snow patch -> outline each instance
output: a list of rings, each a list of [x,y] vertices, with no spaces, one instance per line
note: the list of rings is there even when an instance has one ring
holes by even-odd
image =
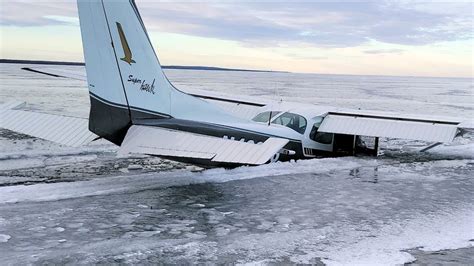
[[[0,234],[0,243],[4,243],[8,242],[11,237],[10,235],[2,234]]]
[[[378,232],[374,232],[372,237],[366,237],[357,242],[343,246],[339,245],[332,246],[323,261],[329,265],[397,265],[406,263],[414,260],[413,256],[403,250],[420,247],[425,251],[436,251],[446,249],[454,249],[472,246],[469,240],[474,238],[474,230],[472,230],[472,220],[474,216],[474,210],[470,205],[467,209],[463,209],[418,217],[405,223],[392,223],[381,228]]]

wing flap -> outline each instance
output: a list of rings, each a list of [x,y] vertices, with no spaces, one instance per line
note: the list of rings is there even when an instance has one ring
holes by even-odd
[[[88,120],[83,118],[79,118],[48,114],[19,110],[7,110],[0,110],[0,127],[13,131],[47,140],[58,143],[63,145],[75,147],[87,144],[97,137],[97,136],[88,130]]]
[[[458,123],[450,122],[414,119],[409,119],[392,117],[372,116],[368,116],[353,114],[345,114],[329,113],[324,119],[318,131],[329,133],[345,134],[366,136],[379,137],[383,137],[418,140],[438,142],[451,142],[455,137],[458,131]]]
[[[257,144],[192,133],[155,127],[141,126],[132,126],[128,131],[120,149],[120,153],[139,153],[163,156],[206,159],[216,162],[257,165],[266,163],[269,159],[288,143],[288,139],[270,138],[262,144]]]

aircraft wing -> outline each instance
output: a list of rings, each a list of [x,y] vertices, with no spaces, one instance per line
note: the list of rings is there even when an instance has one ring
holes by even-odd
[[[47,140],[58,143],[63,145],[75,147],[87,144],[94,140],[98,136],[89,131],[88,126],[88,119],[41,113],[13,109],[25,104],[21,102],[13,102],[0,105],[0,128],[4,128],[13,131]]]
[[[133,125],[128,131],[120,149],[120,153],[139,153],[152,155],[204,159],[214,162],[234,163],[239,164],[258,165],[266,163],[273,155],[277,153],[288,143],[288,139],[274,138],[269,138],[263,143],[257,144],[245,142],[198,134],[156,127],[142,126],[137,126]]]
[[[343,134],[378,137],[382,137],[406,139],[419,140],[434,142],[450,142],[463,130],[470,130],[469,126],[463,126],[460,121],[453,121],[415,118],[409,117],[374,114],[352,112],[329,112],[324,119],[319,129],[320,132]]]

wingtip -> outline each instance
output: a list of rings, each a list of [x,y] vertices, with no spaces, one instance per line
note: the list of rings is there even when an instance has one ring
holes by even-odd
[[[11,101],[9,102],[5,102],[7,103],[0,104],[0,111],[5,110],[17,109],[25,106],[26,104],[26,102],[22,101]]]

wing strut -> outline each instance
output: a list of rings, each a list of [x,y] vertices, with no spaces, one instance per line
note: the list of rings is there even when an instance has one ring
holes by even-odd
[[[433,148],[434,148],[442,144],[442,142],[439,142],[435,143],[426,147],[419,151],[421,152],[425,152],[432,149]]]

